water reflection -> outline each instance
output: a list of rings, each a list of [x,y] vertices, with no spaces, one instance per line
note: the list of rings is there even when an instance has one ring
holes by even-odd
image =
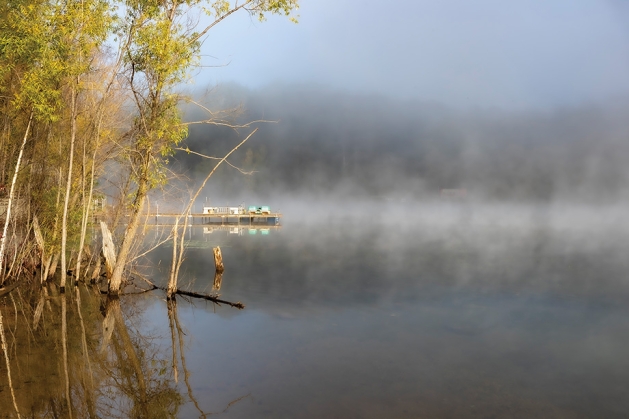
[[[139,418],[176,417],[184,398],[172,379],[172,372],[166,359],[160,355],[162,349],[145,330],[141,333],[129,320],[128,315],[142,309],[142,301],[125,299],[126,316],[118,299],[104,300],[97,291],[83,287],[76,289],[76,293],[59,294],[53,287],[47,300],[41,289],[24,287],[19,294],[11,293],[12,304],[7,304],[9,297],[4,298],[3,314],[10,322],[10,354],[18,411],[25,417]],[[0,396],[0,410],[9,417],[17,417],[4,381]],[[41,304],[43,297],[49,304]],[[37,323],[31,323],[37,314]]]
[[[3,298],[2,313],[9,343],[13,382],[18,408],[25,417],[58,417],[165,417],[196,418],[221,413],[222,418],[279,417],[302,418],[337,417],[435,417],[543,417],[550,418],[625,417],[628,407],[629,362],[625,355],[629,340],[628,230],[614,221],[584,223],[567,213],[558,223],[554,214],[538,213],[518,216],[516,221],[462,214],[450,222],[420,221],[411,226],[393,221],[379,225],[341,222],[324,227],[316,225],[289,225],[268,234],[231,234],[228,229],[205,234],[202,227],[189,231],[179,287],[200,292],[220,292],[225,299],[246,302],[246,310],[182,299],[166,302],[160,291],[108,301],[84,285],[62,297],[56,291],[21,288]],[[172,249],[166,244],[149,255],[147,276],[165,286]],[[16,417],[6,380],[0,380],[0,411],[8,417]],[[211,247],[221,245],[226,271],[215,276]]]
[[[279,231],[283,226],[278,225],[276,226],[246,226],[242,227],[236,226],[203,226],[203,234],[208,235],[214,233],[220,233],[224,232],[233,235],[241,236],[246,235],[253,235],[258,234],[263,235],[267,235],[271,234],[271,231]]]
[[[629,342],[629,284],[626,280],[629,231],[603,214],[591,213],[584,218],[540,211],[505,219],[501,214],[480,216],[461,213],[449,222],[427,218],[411,225],[394,220],[380,225],[356,223],[347,220],[329,225],[287,225],[272,235],[213,235],[208,243],[221,246],[226,267],[221,292],[248,305],[244,312],[218,312],[218,316],[186,315],[194,331],[210,328],[217,340],[198,334],[189,354],[199,374],[221,376],[220,383],[199,379],[210,405],[249,392],[251,397],[228,411],[228,417],[543,417],[622,417],[629,407],[625,397],[629,366],[623,354]],[[189,287],[208,291],[212,285],[212,263],[207,250],[194,248],[187,253],[186,277]],[[155,262],[168,255],[156,252]]]

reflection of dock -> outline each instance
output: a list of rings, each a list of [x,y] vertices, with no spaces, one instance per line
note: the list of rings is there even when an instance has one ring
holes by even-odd
[[[204,225],[221,226],[245,226],[264,225],[275,226],[280,225],[282,214],[278,213],[250,214],[230,214],[226,213],[216,214],[209,214],[198,213],[188,215],[188,217],[200,222]],[[173,213],[153,213],[144,215],[149,219],[155,221],[155,224],[168,225],[163,220],[174,219],[178,217],[182,217],[181,214]],[[175,223],[173,221],[171,225]]]
[[[190,237],[197,236],[202,230],[202,235],[205,237],[213,233],[242,236],[251,235],[261,235],[263,236],[271,234],[272,230],[274,233],[278,231],[283,227],[280,225],[266,225],[262,224],[254,225],[224,225],[192,224],[188,224],[188,229]],[[165,228],[169,229],[175,226],[175,224],[171,222],[168,223],[146,224],[145,227],[152,228]],[[177,226],[184,227],[181,223]],[[190,247],[189,242],[185,246]],[[199,247],[198,244],[192,247]]]
[[[203,225],[203,234],[211,234],[214,232],[227,232],[230,234],[241,235],[254,235],[258,234],[263,235],[269,235],[271,230],[277,230],[281,228],[281,225],[257,226],[211,226]]]

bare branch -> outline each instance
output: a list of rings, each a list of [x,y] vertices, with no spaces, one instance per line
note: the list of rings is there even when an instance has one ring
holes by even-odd
[[[234,124],[226,121],[218,120],[219,121],[213,120],[205,120],[201,121],[195,121],[183,123],[179,124],[179,126],[184,126],[204,124],[210,125],[221,126],[237,129],[238,128],[247,128],[251,126],[256,123],[277,123],[280,121],[266,120],[253,120],[243,124]]]
[[[188,148],[175,147],[174,149],[177,150],[183,151],[187,153],[197,155],[204,158],[214,160],[220,160],[223,158],[217,157],[204,155],[204,154],[193,151]],[[256,171],[246,171],[234,165],[228,161],[225,161],[225,163],[239,171],[241,173],[245,175],[251,175],[253,174],[258,172]]]
[[[197,42],[206,35],[208,31],[229,16],[234,13],[243,8],[255,0],[247,0],[242,4],[233,8],[206,27],[198,34],[190,40],[189,44],[193,44],[193,43]]]

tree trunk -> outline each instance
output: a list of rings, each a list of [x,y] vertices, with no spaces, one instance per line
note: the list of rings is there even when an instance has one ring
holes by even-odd
[[[4,277],[2,269],[5,245],[8,227],[10,221],[10,217],[13,198],[15,190],[15,187],[23,153],[30,129],[33,116],[32,111],[28,123],[17,160],[10,190],[5,222],[2,236],[0,239],[0,284],[4,284]]]
[[[77,282],[80,276],[81,262],[82,251],[85,241],[88,221],[90,214],[90,209],[92,205],[93,189],[94,183],[96,152],[98,147],[100,132],[100,128],[96,128],[96,141],[97,141],[92,158],[90,182],[89,192],[87,198],[83,201],[84,208],[82,220],[81,233],[78,256],[77,257],[76,274]],[[83,160],[83,182],[86,183],[85,164],[85,143],[84,141]],[[83,186],[83,193],[85,192]]]
[[[48,272],[47,279],[50,278],[54,277],[57,267],[59,259],[59,252],[58,252],[56,253],[55,253],[51,260],[50,267]]]
[[[67,227],[67,216],[70,197],[72,177],[74,146],[76,137],[76,121],[77,117],[76,100],[76,93],[73,87],[71,94],[72,98],[71,103],[71,121],[70,148],[68,170],[62,220],[61,254],[61,273],[60,292],[65,293],[65,287],[67,274],[66,255]]]
[[[111,277],[109,281],[108,289],[110,294],[115,295],[119,294],[124,270],[127,261],[129,257],[139,223],[140,219],[140,213],[143,207],[148,189],[148,180],[144,177],[139,183],[128,224],[117,257],[116,263]]]
[[[104,221],[100,221],[102,236],[102,252],[105,259],[106,275],[108,279],[112,277],[113,271],[116,264],[116,256],[115,247],[113,242],[112,235]]]
[[[43,283],[45,278],[43,274],[44,274],[46,258],[45,257],[45,245],[43,237],[37,216],[33,216],[33,229],[39,253],[41,266],[42,266],[40,282]]]
[[[177,217],[175,221],[175,225],[173,229],[173,253],[172,251],[173,262],[171,265],[170,275],[169,280],[167,292],[167,298],[168,300],[172,299],[176,292],[177,288],[177,271],[178,251],[177,253],[178,240],[179,226],[178,228],[179,217]],[[185,234],[185,228],[182,235],[183,237]]]

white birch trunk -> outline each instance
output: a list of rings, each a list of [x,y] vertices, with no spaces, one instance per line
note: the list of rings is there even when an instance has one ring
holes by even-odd
[[[67,229],[67,216],[70,197],[72,177],[74,147],[76,135],[76,94],[73,88],[71,105],[72,107],[71,128],[70,150],[66,188],[62,220],[61,254],[61,273],[60,292],[65,293],[65,287],[67,274],[66,253]]]

